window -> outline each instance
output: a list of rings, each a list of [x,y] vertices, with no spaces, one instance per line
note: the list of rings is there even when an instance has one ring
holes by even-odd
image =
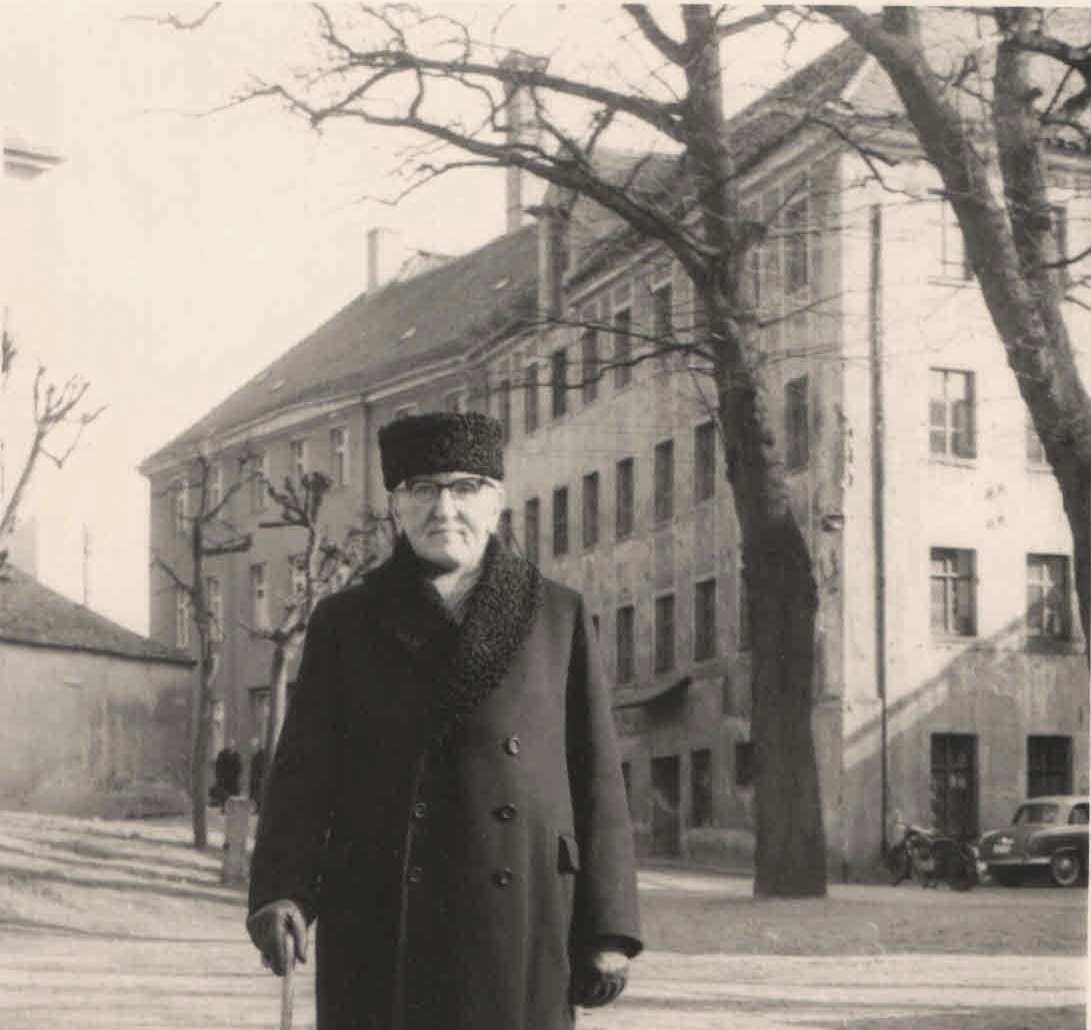
[[[931,626],[934,633],[964,636],[976,635],[976,579],[975,575],[976,551],[963,549],[933,548],[931,552]]]
[[[746,275],[751,289],[751,301],[755,309],[760,309],[763,300],[762,283],[762,248],[759,240],[755,240],[748,249],[746,256],[747,271]],[[761,223],[760,201],[741,206],[741,217],[748,222]]]
[[[805,182],[796,192],[796,197],[785,207],[782,218],[784,255],[784,274],[786,291],[795,292],[807,287],[809,280],[808,200],[804,192],[801,196],[799,190],[806,190]]]
[[[348,482],[348,451],[347,430],[343,427],[337,427],[330,430],[330,467],[332,486],[345,486]]]
[[[564,416],[567,411],[567,395],[566,391],[567,377],[567,353],[563,348],[553,352],[551,359],[551,390],[552,418],[558,418]]]
[[[262,564],[250,565],[251,621],[253,629],[264,630],[269,628],[269,614],[268,593],[266,579],[266,566]]]
[[[583,404],[588,405],[596,400],[598,393],[598,382],[600,371],[597,330],[593,328],[586,328],[583,333],[581,339],[582,365],[582,377],[581,396]],[[584,318],[588,317],[586,312]]]
[[[553,556],[561,556],[568,553],[568,491],[566,487],[554,489],[553,496]]]
[[[188,506],[188,482],[184,479],[179,479],[172,484],[171,493],[171,499],[172,519],[174,530],[177,534],[187,534],[189,529]]]
[[[972,372],[941,369],[931,369],[929,374],[930,380],[930,451],[932,455],[971,458],[976,456],[974,397],[974,376]]]
[[[599,472],[593,472],[584,476],[582,482],[582,544],[585,549],[592,548],[597,545],[599,537]]]
[[[190,645],[191,619],[191,610],[190,599],[187,591],[180,587],[175,587],[175,641],[178,648],[183,649],[188,649]]]
[[[1026,631],[1030,638],[1064,640],[1069,638],[1071,631],[1069,596],[1068,560],[1065,556],[1034,554],[1027,554],[1027,602]]]
[[[654,515],[657,523],[662,523],[672,518],[674,511],[673,487],[674,483],[674,456],[673,441],[667,440],[656,445],[654,455]]]
[[[208,576],[205,582],[205,593],[207,609],[210,617],[209,633],[211,641],[215,644],[221,643],[224,639],[223,600],[221,583],[218,577]]]
[[[749,589],[740,569],[738,580],[738,589],[737,602],[738,606],[737,617],[738,647],[740,651],[747,651],[751,649],[752,643],[752,627],[750,611],[750,602]]]
[[[616,677],[618,685],[630,684],[635,676],[635,608],[631,605],[618,607],[616,623],[616,640],[617,652]]]
[[[512,432],[511,401],[511,380],[504,378],[499,385],[499,418],[502,428],[502,441],[506,444],[511,440]]]
[[[1026,416],[1026,459],[1029,464],[1039,466],[1048,464],[1048,460],[1043,443],[1028,412]]]
[[[652,328],[653,336],[657,342],[669,340],[673,330],[673,291],[672,284],[668,281],[652,290]]]
[[[631,457],[618,461],[616,469],[616,536],[618,540],[630,537],[634,533],[635,511],[635,460]]]
[[[715,425],[711,420],[697,426],[694,431],[694,501],[699,502],[714,497],[716,488],[716,432]]]
[[[445,393],[444,400],[444,407],[445,411],[453,413],[459,413],[465,411],[465,398],[464,391],[460,390],[456,390]]]
[[[755,774],[755,752],[751,741],[737,740],[735,744],[735,782],[737,786],[748,787],[753,785]]]
[[[267,501],[267,493],[266,484],[268,476],[268,469],[267,456],[263,453],[255,455],[247,461],[246,469],[250,479],[250,504],[252,512],[259,512],[265,509]]]
[[[695,827],[711,826],[714,821],[714,795],[712,775],[711,752],[708,748],[691,751],[691,813],[690,826]]]
[[[632,379],[632,366],[628,363],[632,360],[631,310],[628,306],[615,311],[613,318],[614,342],[614,358],[615,366],[613,372],[614,385],[615,389],[621,389],[629,385]]]
[[[525,367],[525,396],[524,419],[525,432],[529,435],[537,430],[539,423],[539,368],[535,363]]]
[[[656,674],[674,669],[675,661],[675,597],[670,594],[655,599],[655,647],[654,666]]]
[[[942,276],[968,281],[973,278],[973,270],[965,250],[963,234],[953,208],[948,201],[940,199],[940,204]]]
[[[809,431],[808,376],[803,376],[791,380],[786,384],[785,407],[785,426],[786,440],[785,457],[786,467],[790,470],[805,468],[809,460]]]
[[[293,440],[290,444],[291,464],[292,476],[297,484],[302,483],[303,479],[307,472],[306,461],[306,442],[303,440]]]
[[[524,544],[525,556],[530,563],[537,564],[540,558],[540,500],[536,497],[526,500],[524,508]]]
[[[632,785],[631,762],[626,761],[621,763],[621,768],[627,803],[628,808],[631,814],[632,808]]]
[[[716,622],[717,606],[716,578],[708,578],[697,583],[695,587],[694,620],[694,660],[701,661],[715,657],[717,650]]]
[[[1027,736],[1027,797],[1070,794],[1072,790],[1072,738],[1068,736]]]
[[[500,540],[505,546],[510,548],[514,540],[514,536],[512,526],[512,509],[506,508],[501,511],[499,520],[497,533]]]
[[[214,512],[221,504],[224,495],[223,488],[223,467],[221,462],[217,461],[210,465],[208,472],[207,503],[206,512]]]

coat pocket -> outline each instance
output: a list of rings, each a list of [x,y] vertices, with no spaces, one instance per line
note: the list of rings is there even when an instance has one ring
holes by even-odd
[[[580,855],[578,843],[573,834],[563,833],[558,836],[558,856],[557,867],[559,872],[566,873],[576,873],[580,871]]]

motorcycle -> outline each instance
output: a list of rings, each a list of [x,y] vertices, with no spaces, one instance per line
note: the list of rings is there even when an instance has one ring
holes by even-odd
[[[887,862],[892,874],[892,884],[897,885],[906,879],[912,878],[922,886],[935,888],[939,882],[945,882],[952,890],[963,891],[971,889],[979,882],[979,858],[974,845],[913,824],[906,824],[901,839],[888,851]]]

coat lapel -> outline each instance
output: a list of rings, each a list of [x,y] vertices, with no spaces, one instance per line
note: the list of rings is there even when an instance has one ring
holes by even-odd
[[[384,632],[400,646],[417,670],[436,685],[430,696],[429,722],[434,736],[443,740],[498,687],[533,625],[542,597],[542,578],[536,567],[503,549],[494,537],[486,549],[483,571],[468,600],[465,617],[460,625],[450,616],[405,539],[401,538],[391,559],[377,573],[378,620]]]

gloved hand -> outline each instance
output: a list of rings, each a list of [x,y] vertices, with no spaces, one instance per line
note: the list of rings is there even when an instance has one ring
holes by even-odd
[[[293,959],[306,963],[308,931],[306,921],[298,905],[290,900],[278,900],[267,904],[256,911],[246,921],[247,930],[253,942],[262,954],[263,962],[278,976],[283,976]]]
[[[593,951],[586,961],[578,964],[573,976],[573,1003],[581,1007],[590,1008],[605,1006],[617,999],[626,987],[629,959],[623,952],[607,949]]]

